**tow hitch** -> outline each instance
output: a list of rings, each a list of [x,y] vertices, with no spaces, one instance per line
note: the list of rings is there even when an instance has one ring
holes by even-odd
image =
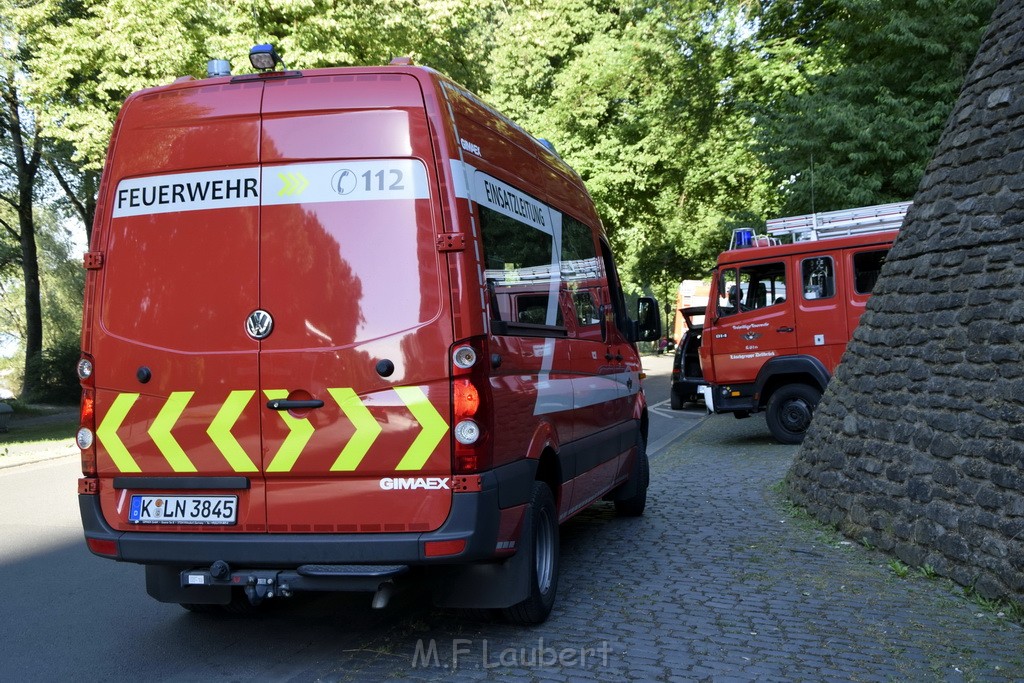
[[[234,587],[242,588],[252,604],[257,605],[268,599],[279,597],[290,597],[295,591],[366,592],[374,593],[373,606],[377,610],[386,607],[396,590],[395,579],[409,571],[409,567],[405,565],[303,565],[293,570],[251,569],[233,570],[225,561],[216,561],[207,569],[193,569],[182,571],[180,577],[182,589]]]

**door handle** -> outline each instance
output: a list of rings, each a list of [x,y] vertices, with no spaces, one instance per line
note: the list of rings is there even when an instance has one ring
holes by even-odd
[[[630,379],[628,379],[626,383],[627,389],[631,389],[633,385],[633,381],[630,377]]]
[[[319,408],[324,406],[324,401],[315,399],[311,400],[298,400],[276,399],[268,402],[266,407],[272,410],[281,411]]]
[[[623,360],[623,356],[622,355],[617,353],[615,356],[615,358],[617,362],[621,362]]]
[[[795,330],[794,329],[793,327],[781,327],[777,329],[777,332],[784,333],[791,333]]]

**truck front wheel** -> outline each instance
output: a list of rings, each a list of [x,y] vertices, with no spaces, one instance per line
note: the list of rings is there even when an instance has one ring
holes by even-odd
[[[768,402],[766,420],[770,431],[777,441],[784,444],[797,444],[802,442],[812,419],[813,412],[821,398],[821,392],[814,388],[803,384],[792,384],[781,387],[774,392]]]

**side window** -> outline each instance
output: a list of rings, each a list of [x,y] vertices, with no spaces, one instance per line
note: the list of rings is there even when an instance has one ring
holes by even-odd
[[[889,249],[882,250],[862,252],[854,254],[853,259],[854,281],[854,288],[857,294],[870,294],[877,280]]]
[[[559,327],[563,324],[558,299],[559,284],[553,235],[480,205],[481,228],[484,242],[485,275],[491,306],[491,320],[522,325]]]
[[[591,290],[577,290],[573,295],[573,301],[577,324],[581,328],[599,325],[600,319],[599,304],[594,292]]]
[[[572,306],[575,313],[577,329],[580,336],[600,335],[600,296],[599,289],[604,283],[604,268],[595,251],[593,233],[591,228],[569,216],[563,216],[562,227],[561,269],[561,278],[571,295]]]
[[[501,202],[493,209],[484,202],[477,201],[482,232],[486,282],[493,331],[498,334],[518,334],[532,336],[564,336],[569,333],[564,316],[575,318],[577,331],[600,335],[600,289],[604,282],[604,267],[596,252],[593,231],[583,223],[553,210],[509,186],[494,184],[487,200],[497,197],[515,198],[518,211],[500,210]],[[516,217],[528,209],[529,213],[522,219]]]
[[[513,297],[516,311],[515,318],[516,322],[537,325],[547,325],[549,295],[522,294]],[[561,326],[563,322],[560,308],[557,308],[554,326]]]
[[[787,297],[785,264],[781,262],[742,266],[738,271],[730,269],[722,272],[720,277],[719,300],[719,316],[725,316],[740,312],[760,309],[784,303]]]
[[[628,317],[626,312],[624,295],[620,286],[609,246],[602,240],[600,245],[601,249],[601,256],[604,264],[608,282],[608,295],[612,310],[605,313],[611,317],[611,322],[621,331],[626,332],[628,325]]]
[[[826,256],[804,259],[801,264],[803,291],[804,298],[809,300],[830,298],[836,295],[834,263],[832,257]]]
[[[722,317],[734,314],[739,310],[739,305],[742,298],[742,291],[738,286],[738,278],[736,269],[728,269],[720,271],[719,279],[718,304],[718,315]]]

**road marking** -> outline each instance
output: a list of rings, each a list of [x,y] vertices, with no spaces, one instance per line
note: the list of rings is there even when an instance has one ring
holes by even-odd
[[[653,412],[662,417],[685,418],[685,422],[674,428],[671,432],[648,445],[647,451],[649,459],[653,459],[675,441],[700,424],[709,414],[702,411],[671,411],[669,399],[649,406],[649,411]],[[663,407],[669,405],[668,412]]]

